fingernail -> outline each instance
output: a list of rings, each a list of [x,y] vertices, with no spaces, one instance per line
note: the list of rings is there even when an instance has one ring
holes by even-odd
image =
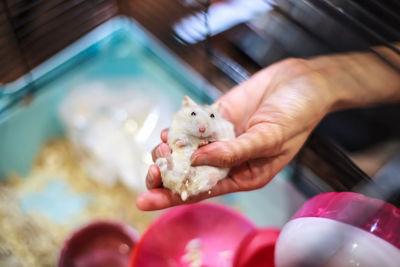
[[[201,154],[199,155],[195,155],[191,160],[191,165],[208,165],[208,156],[205,154]]]
[[[167,131],[163,131],[161,134],[161,139],[167,139]]]
[[[160,156],[163,157],[168,154],[169,154],[169,148],[167,144],[162,143],[160,146]]]
[[[149,174],[147,178],[147,183],[149,188],[152,188],[153,182],[154,184],[154,179],[152,169],[151,171],[150,169]]]
[[[157,159],[158,158],[162,157],[161,154],[161,145],[157,147],[155,151],[155,155]]]

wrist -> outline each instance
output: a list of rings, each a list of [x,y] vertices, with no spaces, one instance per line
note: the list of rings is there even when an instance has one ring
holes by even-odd
[[[310,65],[313,70],[322,76],[324,90],[329,96],[330,103],[329,112],[351,108],[362,107],[379,104],[392,103],[400,100],[400,74],[371,53],[350,53],[346,54],[316,57],[310,60]]]

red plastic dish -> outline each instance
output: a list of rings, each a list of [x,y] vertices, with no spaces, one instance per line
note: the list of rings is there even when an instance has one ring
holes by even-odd
[[[60,267],[124,267],[128,266],[132,249],[139,238],[138,234],[134,229],[127,225],[115,222],[107,221],[96,221],[98,222],[91,223],[81,228],[72,234],[72,236],[65,242],[60,254],[58,265]]]
[[[309,200],[298,210],[293,219],[304,217],[318,217],[331,219],[345,223],[362,229],[383,239],[400,249],[400,210],[394,206],[380,199],[370,198],[358,193],[348,192],[329,192],[320,194]]]
[[[275,245],[279,236],[280,230],[275,228],[265,228],[260,230],[253,232],[246,236],[240,244],[235,255],[233,263],[233,267],[274,267],[274,259]]]
[[[132,255],[131,266],[137,267],[182,266],[190,266],[184,259],[184,255],[187,254],[187,246],[191,240],[198,240],[201,245],[201,258],[202,266],[219,266],[222,260],[232,260],[239,244],[247,235],[256,229],[254,225],[248,220],[236,212],[221,205],[206,203],[197,203],[173,208],[161,215],[148,229],[143,235],[137,244]]]

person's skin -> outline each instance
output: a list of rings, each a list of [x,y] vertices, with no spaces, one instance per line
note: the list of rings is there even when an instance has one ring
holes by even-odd
[[[185,203],[189,203],[224,194],[257,189],[265,185],[282,169],[288,164],[300,149],[312,131],[325,115],[336,110],[400,101],[400,74],[369,53],[351,53],[317,57],[309,60],[289,59],[274,64],[258,72],[249,79],[231,90],[217,101],[222,104],[222,115],[234,124],[237,138],[227,142],[216,142],[199,148],[192,156],[192,166],[207,165],[232,168],[227,178],[221,180],[211,191],[190,198],[184,203],[179,196],[162,187],[161,177],[157,165],[151,165],[146,180],[148,191],[140,195],[136,200],[137,207],[142,210],[157,210]],[[152,151],[153,161],[171,151],[166,143],[168,131],[161,132],[162,143]],[[400,56],[386,49],[378,49],[400,67]]]

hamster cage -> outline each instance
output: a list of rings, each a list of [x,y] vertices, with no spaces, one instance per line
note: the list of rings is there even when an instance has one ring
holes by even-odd
[[[400,73],[400,68],[393,59],[370,47],[384,45],[399,56],[400,51],[393,43],[400,41],[400,5],[397,1],[291,0],[224,1],[110,0],[1,0],[0,5],[0,175],[2,182],[0,193],[0,266],[54,265],[55,253],[67,234],[77,225],[93,219],[110,219],[123,220],[142,232],[158,213],[142,213],[134,208],[135,195],[142,190],[146,168],[151,161],[149,151],[157,143],[159,131],[167,126],[183,95],[189,95],[198,102],[210,103],[236,83],[243,81],[256,71],[286,57],[306,57],[337,52],[368,50]],[[257,191],[224,196],[216,200],[237,208],[260,225],[282,226],[307,198],[326,191],[359,191],[385,200],[399,206],[399,192],[392,179],[373,179],[350,160],[346,151],[356,150],[389,138],[398,139],[398,104],[382,109],[348,112],[327,118],[310,138],[290,167],[284,169],[270,185]],[[352,121],[361,119],[379,129],[356,144],[343,140],[341,133],[333,130],[338,123],[347,122],[350,130]],[[378,124],[383,114],[390,114],[386,121]],[[236,20],[232,20],[232,14],[242,14]],[[29,239],[29,246],[23,243],[22,239]]]

